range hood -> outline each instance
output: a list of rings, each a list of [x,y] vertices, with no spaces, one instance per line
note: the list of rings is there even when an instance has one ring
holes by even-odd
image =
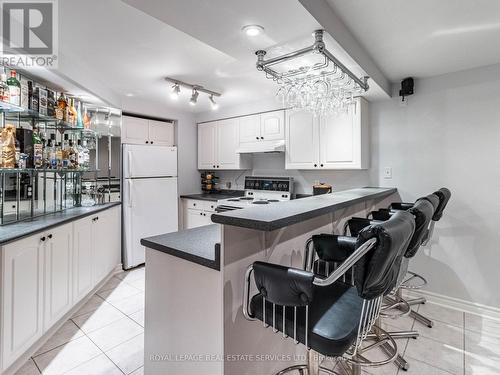
[[[278,140],[276,141],[262,141],[245,143],[241,143],[239,148],[236,152],[240,154],[255,153],[276,153],[285,151],[285,140]]]

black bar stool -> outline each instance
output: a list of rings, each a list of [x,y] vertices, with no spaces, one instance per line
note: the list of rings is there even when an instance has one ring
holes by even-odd
[[[396,284],[402,259],[415,228],[414,216],[406,212],[398,212],[385,222],[369,226],[362,230],[354,241],[340,239],[338,243],[352,250],[349,254],[328,277],[322,277],[310,271],[261,262],[254,263],[246,272],[243,308],[244,316],[249,320],[261,320],[265,328],[272,327],[275,333],[280,332],[285,337],[293,338],[296,344],[303,343],[309,351],[308,364],[291,366],[281,371],[276,375],[297,371],[301,374],[317,375],[321,372],[336,374],[334,371],[321,366],[320,356],[336,357],[340,366],[349,374],[360,375],[362,366],[375,367],[390,363],[395,359],[398,353],[395,341],[378,325],[383,297],[391,291]],[[391,349],[387,359],[377,362],[368,361],[365,355],[369,350],[387,343]],[[250,300],[251,278],[253,272],[257,292]],[[345,274],[353,275],[353,285],[341,281]],[[375,343],[363,345],[374,339]]]

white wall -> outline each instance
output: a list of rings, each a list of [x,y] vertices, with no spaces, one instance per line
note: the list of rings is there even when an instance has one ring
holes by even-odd
[[[178,184],[179,194],[184,194],[197,193],[201,191],[200,175],[197,169],[197,128],[194,114],[187,112],[182,112],[168,108],[164,103],[147,101],[147,103],[136,98],[126,98],[121,105],[124,112],[129,112],[167,119],[176,120],[176,144],[178,147]]]
[[[382,186],[396,186],[404,200],[412,201],[443,186],[448,187],[452,192],[452,197],[444,217],[437,225],[432,246],[418,255],[410,267],[429,278],[429,289],[434,292],[478,303],[500,308],[500,294],[497,289],[500,284],[500,199],[496,196],[500,190],[500,65],[416,81],[415,95],[411,96],[407,107],[401,107],[397,95],[391,100],[372,104],[371,110],[372,152],[372,182]],[[384,180],[382,173],[384,167],[393,167],[393,180]]]

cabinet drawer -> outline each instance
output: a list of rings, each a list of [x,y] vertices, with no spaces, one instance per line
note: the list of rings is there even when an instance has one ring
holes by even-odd
[[[188,199],[186,201],[186,206],[188,209],[203,210],[205,201]]]
[[[217,207],[217,202],[211,201],[205,201],[204,204],[204,209],[208,214],[208,212],[213,213],[215,212],[215,208]]]

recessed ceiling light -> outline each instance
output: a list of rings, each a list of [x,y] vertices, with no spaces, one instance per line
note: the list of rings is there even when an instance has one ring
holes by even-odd
[[[136,95],[133,93],[126,93],[127,98],[128,97],[132,97]]]
[[[244,27],[243,25],[242,31],[245,32],[246,35],[252,37],[256,36],[264,32],[264,28],[262,26],[258,25],[245,25]]]

